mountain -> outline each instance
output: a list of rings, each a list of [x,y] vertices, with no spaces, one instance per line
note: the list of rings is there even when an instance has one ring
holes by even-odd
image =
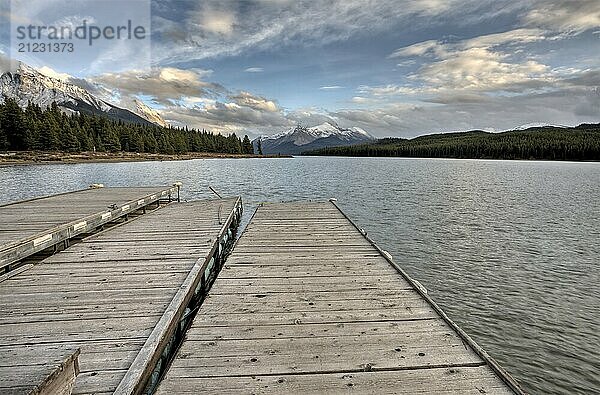
[[[5,96],[16,100],[21,107],[26,107],[29,102],[36,104],[45,109],[54,102],[64,111],[68,113],[73,112],[105,116],[112,119],[141,124],[155,124],[163,126],[167,125],[157,112],[151,109],[141,102],[136,101],[135,106],[132,110],[121,108],[107,102],[95,96],[87,90],[68,82],[42,74],[34,68],[20,62],[18,68],[13,71],[6,71],[0,75],[0,102],[3,102]]]
[[[157,111],[149,107],[141,101],[136,99],[134,100],[135,108],[135,113],[139,115],[145,119],[153,123],[164,127],[168,126],[167,122],[161,117]]]
[[[560,125],[556,125],[545,123],[537,122],[539,123],[530,123],[522,125],[519,126],[511,129],[512,130],[519,131],[523,131],[531,129],[540,128],[559,128],[563,129],[568,128],[568,126]]]
[[[320,125],[312,127],[308,127],[297,126],[286,131],[270,136],[262,136],[256,139],[252,142],[256,152],[258,149],[258,143],[260,140],[263,154],[299,154],[305,151],[328,147],[334,147],[345,146],[374,141],[376,139],[362,129],[357,127],[345,129],[331,123],[327,122]]]

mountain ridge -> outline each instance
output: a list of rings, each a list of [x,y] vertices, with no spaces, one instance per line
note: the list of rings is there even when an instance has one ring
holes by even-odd
[[[111,119],[140,124],[154,124],[167,127],[167,124],[158,113],[139,101],[134,101],[135,110],[126,109],[112,104],[96,96],[87,90],[70,82],[49,76],[20,61],[18,65],[14,70],[2,70],[0,77],[0,102],[4,101],[5,96],[16,100],[20,107],[25,108],[30,102],[44,109],[56,103],[60,109],[67,113],[81,113],[106,116]]]
[[[258,143],[260,142],[263,154],[284,154],[289,155],[300,154],[305,151],[328,147],[333,147],[346,146],[373,141],[377,140],[367,132],[358,127],[346,128],[341,128],[336,124],[329,122],[324,122],[322,124],[310,127],[306,127],[298,125],[285,131],[271,135],[263,135],[252,141],[255,151],[258,151]]]

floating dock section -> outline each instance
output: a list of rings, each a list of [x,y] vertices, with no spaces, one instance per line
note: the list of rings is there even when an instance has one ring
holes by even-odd
[[[441,311],[422,287],[406,274],[332,203],[310,203],[269,204],[259,208],[227,261],[195,318],[176,357],[157,391],[159,395],[204,393],[233,394],[399,393],[498,394],[523,393],[519,385]]]
[[[241,199],[233,198],[184,203],[174,203],[92,236],[10,277],[4,276],[0,284],[0,394],[42,393],[38,388],[50,388],[50,393],[68,393],[71,385],[74,394],[140,393],[153,385],[160,376],[178,341],[224,259],[228,246],[233,243],[235,230],[241,217]],[[105,213],[125,213],[174,190],[170,188],[156,189],[135,188],[127,189],[103,188],[4,206],[0,211],[0,219],[4,230],[8,224],[22,223],[24,227],[12,236],[3,238],[5,244],[33,240],[44,234],[51,234],[48,229],[73,229],[73,221],[85,221],[96,226],[94,218]],[[114,210],[106,207],[115,204]]]
[[[178,186],[169,187],[105,188],[94,188],[28,200],[0,206],[0,274],[10,271],[10,265],[38,252],[65,242],[78,235],[83,234],[131,213],[144,208],[162,199],[170,200],[178,196]]]

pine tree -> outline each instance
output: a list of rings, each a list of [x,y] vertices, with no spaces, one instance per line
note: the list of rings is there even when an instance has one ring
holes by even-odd
[[[75,134],[72,130],[68,129],[63,131],[60,141],[60,147],[62,151],[71,152],[79,152],[81,148],[80,142]]]
[[[3,122],[1,114],[1,110],[0,112],[0,151],[6,151],[8,148],[8,141],[6,132],[3,126]]]
[[[13,99],[5,97],[5,101],[0,114],[1,121],[5,132],[8,144],[8,148],[11,150],[20,151],[26,150],[29,148],[27,144],[29,140],[28,135],[28,131],[25,124],[25,118],[23,112],[16,101]]]
[[[28,150],[41,150],[39,141],[40,135],[40,115],[41,109],[36,104],[29,103],[24,112],[24,118],[25,126],[27,129],[26,136],[27,134],[27,140],[26,144]]]
[[[43,122],[41,128],[38,139],[38,143],[41,150],[50,151],[58,150],[60,145],[58,126],[54,119],[50,118],[46,118]]]
[[[89,134],[84,128],[80,127],[79,127],[75,134],[79,142],[81,151],[92,151],[93,149],[93,141]]]
[[[242,147],[241,143],[239,139],[234,132],[227,137],[227,145],[228,149],[227,152],[233,154],[241,154],[242,152]]]
[[[106,125],[104,130],[102,132],[101,137],[103,145],[105,151],[110,152],[117,152],[121,150],[121,144],[117,133],[110,126]]]
[[[242,152],[245,154],[254,154],[254,149],[252,144],[248,136],[246,134],[243,139],[242,146]]]

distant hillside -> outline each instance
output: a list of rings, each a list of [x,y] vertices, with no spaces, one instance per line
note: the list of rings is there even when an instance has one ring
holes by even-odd
[[[587,160],[596,161],[600,160],[600,124],[582,124],[576,127],[534,127],[523,130],[515,130],[498,133],[492,133],[481,131],[474,131],[426,135],[411,139],[393,138],[384,138],[372,143],[343,147],[324,148],[304,153],[310,155],[394,157],[457,158],[490,159],[527,159],[550,160]]]
[[[263,154],[289,154],[293,155],[302,153],[304,151],[327,147],[345,146],[355,144],[373,141],[376,139],[365,131],[357,127],[349,128],[343,128],[328,122],[312,127],[307,127],[297,126],[286,131],[274,135],[266,136],[261,136],[253,141],[253,145],[256,152],[258,152],[259,141]]]

